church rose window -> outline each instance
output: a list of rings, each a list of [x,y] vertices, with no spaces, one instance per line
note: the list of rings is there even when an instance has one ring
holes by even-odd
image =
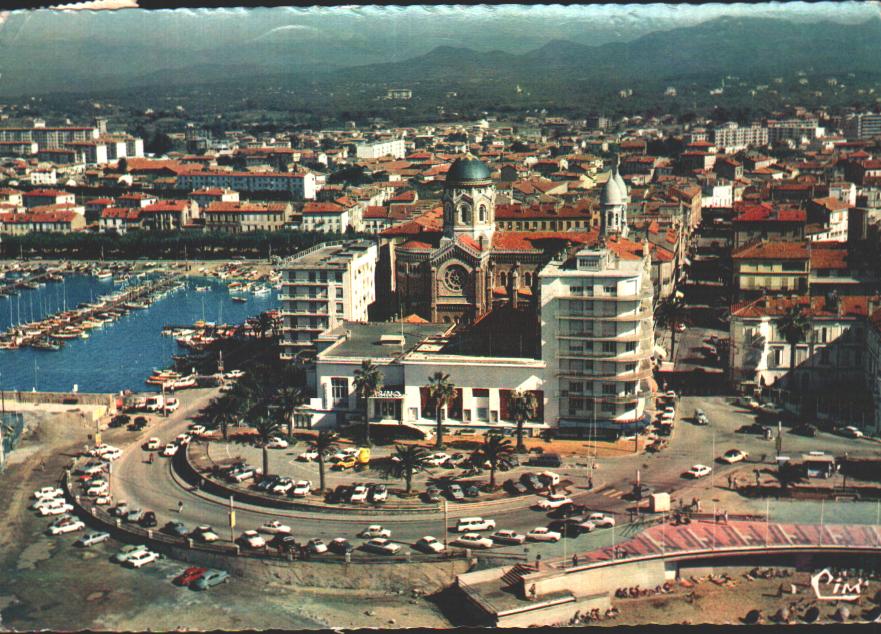
[[[465,285],[467,274],[464,268],[458,265],[452,265],[446,269],[444,276],[444,283],[447,289],[454,292],[461,291]]]

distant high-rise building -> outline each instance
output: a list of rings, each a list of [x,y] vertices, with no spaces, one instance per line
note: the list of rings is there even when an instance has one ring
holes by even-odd
[[[875,113],[861,113],[848,116],[843,120],[842,126],[846,138],[861,139],[871,138],[877,136],[881,136],[881,114]]]

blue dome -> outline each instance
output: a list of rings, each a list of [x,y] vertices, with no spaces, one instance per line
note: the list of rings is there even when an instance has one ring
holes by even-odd
[[[446,184],[468,184],[489,181],[491,176],[490,169],[481,161],[470,154],[455,160],[446,175]]]

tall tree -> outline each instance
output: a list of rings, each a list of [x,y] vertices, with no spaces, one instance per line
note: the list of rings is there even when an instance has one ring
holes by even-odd
[[[436,432],[435,446],[438,450],[443,447],[443,408],[451,402],[455,396],[455,386],[450,380],[449,374],[438,371],[429,377],[429,383],[428,388],[430,397],[434,403],[436,420]]]
[[[792,307],[785,313],[775,320],[775,325],[780,333],[790,346],[789,374],[787,380],[787,384],[790,390],[795,392],[798,388],[795,378],[797,345],[805,341],[810,333],[811,329],[811,324],[801,305],[797,305]]]
[[[263,465],[263,478],[268,477],[269,473],[269,461],[267,444],[273,438],[278,435],[281,426],[278,419],[267,414],[256,419],[253,425],[256,432],[259,443],[262,449]]]
[[[293,418],[297,408],[305,402],[305,397],[303,391],[299,388],[292,386],[287,386],[280,389],[277,395],[278,406],[283,420],[287,427],[287,435],[289,439],[293,437]]]
[[[519,453],[526,453],[527,450],[523,441],[524,429],[524,425],[525,421],[535,416],[535,413],[538,406],[537,399],[534,392],[517,390],[512,393],[509,398],[509,412],[516,422],[516,436],[517,440],[516,451]]]
[[[319,492],[323,493],[325,489],[325,459],[326,455],[334,453],[338,448],[339,435],[334,431],[326,430],[320,430],[318,436],[308,443],[309,451],[317,453],[317,458],[319,469]]]
[[[416,445],[396,445],[392,459],[381,462],[381,469],[385,476],[405,480],[405,493],[410,494],[412,487],[412,479],[416,473],[427,470],[427,465],[428,452],[423,447]]]
[[[481,467],[488,461],[490,465],[490,484],[491,488],[495,488],[495,473],[499,466],[512,464],[510,458],[514,451],[514,448],[508,439],[496,434],[487,434],[484,438],[483,443],[473,452],[471,459],[473,464]]]
[[[366,359],[361,362],[361,367],[355,370],[354,375],[354,387],[359,400],[363,408],[364,420],[364,428],[363,432],[364,442],[366,446],[370,446],[369,413],[369,400],[374,394],[380,390],[382,386],[383,376],[382,372],[375,366],[371,360]]]

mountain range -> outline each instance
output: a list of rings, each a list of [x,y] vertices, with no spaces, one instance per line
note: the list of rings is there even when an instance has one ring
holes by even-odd
[[[405,86],[414,83],[434,82],[449,88],[485,79],[518,83],[558,81],[601,82],[616,84],[645,80],[673,82],[683,78],[735,75],[784,75],[801,71],[839,75],[846,73],[877,73],[881,67],[881,17],[856,24],[829,22],[800,22],[760,18],[724,17],[688,27],[653,32],[629,41],[608,42],[594,46],[567,40],[553,40],[524,53],[496,50],[484,51],[458,46],[439,46],[427,53],[399,61],[387,61],[389,44],[380,47],[365,40],[327,41],[308,38],[272,38],[254,40],[241,47],[204,48],[184,53],[172,47],[118,44],[102,46],[97,57],[83,42],[67,41],[51,45],[15,47],[14,43],[0,41],[0,96],[62,92],[91,93],[154,86],[171,86],[246,81],[252,86],[263,78],[283,81],[292,87],[307,79],[329,87],[342,81]],[[82,64],[88,52],[89,63]]]

